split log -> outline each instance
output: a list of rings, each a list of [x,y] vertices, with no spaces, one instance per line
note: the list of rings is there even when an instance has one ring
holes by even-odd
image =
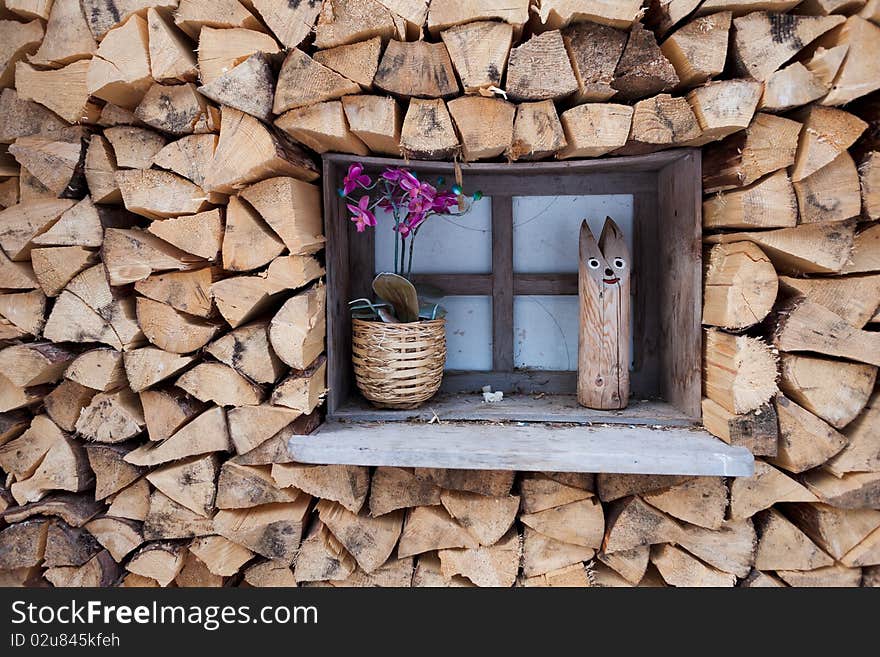
[[[463,85],[465,93],[473,93],[493,87],[500,87],[507,64],[513,36],[513,28],[510,24],[490,21],[480,21],[472,23],[457,25],[441,32],[441,36],[448,52],[448,56]]]
[[[211,290],[213,300],[220,314],[230,327],[236,328],[251,320],[256,316],[268,309],[284,290],[261,274],[254,276],[239,276],[223,279],[213,284]]]
[[[45,321],[46,297],[40,289],[35,291],[17,294],[6,294],[0,295],[0,314],[7,331],[10,331],[13,337],[22,337],[26,335],[39,336]]]
[[[401,534],[403,519],[403,511],[394,511],[377,518],[372,518],[363,511],[357,515],[347,510],[339,504],[328,500],[320,500],[315,507],[321,520],[335,537],[355,559],[360,567],[367,573],[371,573],[380,567],[390,556]]]
[[[151,167],[154,156],[167,144],[164,136],[148,129],[129,126],[115,126],[105,129],[104,134],[105,138],[109,141],[113,148],[115,161],[118,167],[143,169]]]
[[[288,110],[338,98],[350,94],[360,93],[359,85],[313,59],[299,49],[292,49],[286,57],[279,73],[272,111],[276,114],[282,114]]]
[[[780,387],[789,398],[838,429],[842,429],[856,418],[868,402],[877,377],[877,368],[873,366],[793,354],[782,354]]]
[[[803,123],[795,161],[791,172],[792,182],[799,182],[829,164],[856,142],[868,125],[856,116],[842,110],[817,106],[812,106],[799,115]]]
[[[513,141],[508,156],[514,160],[526,160],[541,159],[551,156],[567,145],[563,128],[559,118],[553,101],[548,100],[532,103],[521,103],[517,107],[514,125]]]
[[[783,588],[787,586],[786,584],[773,575],[761,572],[753,569],[747,578],[740,582],[740,587],[753,588]]]
[[[413,574],[413,557],[401,559],[392,559],[371,573],[367,573],[358,567],[346,580],[328,582],[332,587],[382,587],[399,588],[411,586],[411,582]]]
[[[731,445],[744,447],[755,455],[775,456],[777,452],[778,430],[775,406],[766,404],[746,414],[736,414],[732,413],[711,399],[705,398],[702,401],[702,413],[704,429]]]
[[[89,94],[128,109],[133,109],[138,105],[153,82],[150,69],[148,25],[144,19],[137,15],[133,15],[120,26],[109,31],[104,37],[89,65],[86,81]]]
[[[149,43],[150,66],[153,79],[159,82],[192,82],[197,78],[199,73],[196,63],[196,59],[191,46],[184,35],[156,9],[151,7],[147,12]]]
[[[123,442],[139,434],[144,428],[144,418],[138,397],[129,389],[123,388],[115,392],[96,394],[88,407],[84,408],[76,424],[76,432],[90,441],[112,444]]]
[[[175,385],[187,392],[197,399],[206,402],[210,401],[220,406],[244,406],[260,404],[262,396],[262,390],[230,367],[220,363],[203,362],[197,365],[177,379]]]
[[[476,548],[479,544],[475,537],[458,524],[442,506],[425,506],[412,509],[408,511],[405,523],[401,534],[397,552],[398,558],[403,558],[439,549],[456,548]]]
[[[535,513],[556,507],[590,498],[592,494],[588,491],[561,483],[543,474],[535,473],[529,473],[521,478],[519,486],[522,502],[522,511],[526,513]]]
[[[58,567],[49,569],[44,573],[45,578],[57,588],[82,587],[94,588],[111,586],[119,579],[120,569],[107,551],[102,551],[81,567]]]
[[[771,74],[766,81],[760,103],[760,108],[765,111],[774,112],[785,111],[808,104],[820,98],[826,94],[830,85],[826,85],[821,77],[799,62],[794,63]]]
[[[762,321],[769,313],[775,302],[778,290],[778,278],[772,264],[765,254],[752,242],[729,243],[712,246],[705,259],[705,270],[703,288],[704,300],[702,324],[730,329],[742,329]]]
[[[150,496],[149,505],[149,510],[144,520],[143,528],[144,536],[148,541],[186,539],[213,534],[215,530],[212,520],[204,517],[190,510],[174,501],[159,491],[154,490]]]
[[[777,358],[766,343],[759,339],[746,336],[736,336],[713,329],[704,330],[703,383],[705,395],[732,413],[739,414],[751,412],[769,401],[776,392]]]
[[[296,586],[297,582],[294,577],[291,568],[282,563],[266,560],[264,560],[247,567],[244,572],[244,582],[249,585],[255,587],[274,587],[291,588]],[[284,5],[288,4],[285,0]]]
[[[0,245],[8,258],[14,261],[28,260],[33,245],[33,239],[50,229],[63,213],[68,210],[74,205],[74,201],[63,199],[45,199],[20,203],[0,212]]]
[[[88,444],[85,448],[90,467],[95,476],[95,500],[103,500],[132,484],[144,473],[144,469],[130,464],[124,461],[124,456],[132,449],[128,446],[116,445]]]
[[[400,143],[403,118],[400,113],[400,107],[397,101],[390,97],[358,95],[356,96],[346,96],[342,98],[343,111],[351,133],[369,147],[370,151],[396,156],[400,156]]]
[[[518,585],[526,587],[585,587],[589,586],[589,577],[583,565],[584,564],[576,564],[535,577],[520,579]]]
[[[769,509],[756,516],[756,523],[759,535],[759,539],[755,555],[755,568],[762,570],[809,570],[834,565],[834,559],[824,552],[791,522],[775,509]]]
[[[4,253],[0,252],[0,285],[6,290],[32,290],[39,287],[31,266],[29,262],[13,262]]]
[[[272,132],[256,118],[232,108],[226,108],[222,116],[220,136],[211,166],[207,172],[205,184],[208,190],[229,193],[253,183],[275,176],[289,176],[308,181],[314,180],[318,175],[315,165],[298,147]]]
[[[448,51],[443,43],[429,43],[425,41],[408,42],[392,40],[388,44],[377,69],[373,83],[380,89],[399,96],[425,98],[447,98],[459,94],[459,87]]]
[[[845,274],[872,272],[880,272],[880,251],[876,248],[880,241],[880,224],[872,224],[862,230],[855,235],[851,252],[851,257],[840,272]]]
[[[227,29],[216,29],[208,27],[201,30],[198,41],[198,66],[200,82],[204,85],[212,85],[217,79],[255,54],[260,52],[270,56],[279,52],[278,44],[271,36],[255,30],[239,28]]]
[[[863,471],[874,472],[880,472],[880,453],[876,448],[876,439],[875,428],[880,420],[880,393],[875,393],[869,400],[862,413],[842,431],[848,440],[846,447],[826,465],[827,469],[836,476],[842,476],[846,473]]]
[[[268,440],[282,430],[299,416],[300,412],[291,409],[264,404],[258,405],[242,406],[230,409],[228,417],[230,436],[238,454],[245,454]]]
[[[578,86],[578,90],[573,97],[573,102],[603,102],[608,100],[618,92],[611,85],[617,65],[620,59],[627,41],[627,33],[621,30],[595,23],[577,23],[565,28],[562,33],[564,42]]]
[[[185,549],[183,545],[167,542],[155,542],[142,546],[129,560],[125,567],[129,572],[154,579],[163,587],[168,586],[180,572],[183,566]]]
[[[521,553],[520,536],[514,528],[508,534],[492,547],[439,550],[438,555],[441,562],[441,574],[448,579],[455,575],[462,575],[478,586],[491,587],[512,586],[518,573]]]
[[[201,94],[221,105],[231,107],[267,121],[271,119],[275,86],[275,77],[266,53],[258,52],[198,89]]]
[[[603,553],[610,553],[629,550],[642,546],[668,542],[676,543],[681,530],[679,525],[662,512],[648,505],[638,497],[628,497],[611,504],[606,524],[606,531],[602,547]]]
[[[31,261],[37,280],[45,295],[51,297],[59,295],[72,279],[80,273],[94,264],[97,254],[89,249],[77,246],[35,249],[31,250]]]
[[[725,80],[708,83],[688,93],[687,99],[699,124],[701,132],[699,136],[688,141],[687,145],[700,146],[726,137],[749,127],[761,96],[762,87],[760,83],[748,80]]]
[[[632,495],[636,495],[668,488],[682,483],[690,479],[689,475],[644,475],[600,473],[596,476],[596,488],[600,499],[604,502],[608,502]]]
[[[816,47],[814,52],[810,58],[804,61],[804,64],[807,68],[821,83],[826,91],[830,89],[845,58],[849,48],[846,44],[833,46],[827,48],[820,46]]]
[[[59,380],[70,363],[74,359],[75,354],[62,346],[58,346],[51,343],[40,342],[7,346],[0,350],[0,373],[15,384],[24,387],[53,382]]]
[[[271,349],[269,345],[266,321],[239,327],[210,344],[206,351],[225,364],[230,366],[257,383],[272,383],[280,377],[284,370],[284,366]]]
[[[215,482],[219,469],[219,464],[215,454],[208,454],[178,461],[155,469],[146,475],[146,479],[158,490],[179,504],[202,516],[209,517],[213,511],[216,488]]]
[[[556,29],[532,37],[521,45],[511,48],[507,69],[505,90],[511,100],[523,101],[560,100],[575,93],[579,88],[561,33]]]
[[[103,510],[103,505],[93,500],[90,495],[63,493],[55,493],[38,502],[29,503],[22,506],[8,509],[3,515],[5,521],[11,524],[20,523],[24,520],[37,516],[51,516],[60,517],[67,524],[74,527],[81,527],[89,520]]]
[[[147,125],[173,135],[214,132],[220,124],[220,116],[218,110],[206,102],[203,96],[198,93],[192,82],[181,85],[165,85],[154,83],[149,88],[134,111],[135,117]]]
[[[28,427],[32,419],[29,414],[23,411],[7,413],[0,416],[0,446],[20,436]]]
[[[269,28],[285,47],[294,48],[304,41],[312,31],[323,4],[318,2],[293,3],[282,0],[253,0],[252,5]]]
[[[368,147],[350,131],[341,101],[328,101],[290,110],[276,120],[275,125],[298,142],[303,144],[319,153],[324,153],[329,151],[365,155],[369,153]]]
[[[472,587],[475,585],[471,581],[460,575],[454,575],[450,578],[444,577],[441,570],[441,563],[439,557],[434,553],[426,553],[418,557],[411,582],[412,587],[431,587],[436,588],[459,587]]]
[[[880,152],[871,152],[864,158],[859,166],[862,204],[862,216],[867,219],[872,220],[880,219]]]
[[[759,460],[755,460],[755,476],[748,478],[735,478],[730,485],[730,517],[735,520],[749,518],[759,511],[766,509],[780,502],[815,502],[819,499],[806,488],[774,467]]]
[[[872,566],[880,564],[880,533],[876,530],[865,539],[842,557],[840,561],[842,565],[853,568],[857,568],[863,566]]]
[[[9,147],[8,152],[55,197],[70,198],[81,198],[85,193],[83,164],[85,153],[85,141],[72,136],[73,141],[57,141],[52,138],[38,136],[18,137]]]
[[[316,412],[308,415],[301,415],[274,436],[257,447],[243,455],[236,456],[232,459],[235,463],[243,465],[271,465],[277,463],[285,463],[294,462],[288,451],[288,440],[295,435],[307,435],[315,431],[321,423],[320,414]]]
[[[224,232],[223,221],[220,209],[214,209],[205,212],[172,218],[162,221],[152,222],[148,228],[149,232],[175,247],[198,258],[203,258],[209,261],[215,261],[220,251]]]
[[[514,496],[491,497],[460,491],[442,491],[441,502],[448,513],[478,541],[480,545],[493,545],[505,535],[515,521],[521,498]]]
[[[855,568],[847,568],[841,565],[835,565],[808,571],[777,571],[778,576],[791,586],[814,588],[819,587],[830,587],[834,588],[851,587],[858,587],[861,580],[861,569]]]
[[[151,169],[117,170],[115,178],[127,210],[150,219],[163,219],[184,214],[193,214],[201,212],[207,208],[207,200],[204,190],[186,179],[166,171]]]
[[[311,507],[311,499],[308,495],[302,494],[292,502],[266,504],[246,509],[226,509],[218,511],[214,519],[215,532],[233,542],[267,558],[277,560],[289,565],[293,563],[304,529],[303,525]]]
[[[149,439],[153,441],[161,441],[169,437],[187,422],[205,410],[205,404],[187,395],[178,389],[155,389],[142,391],[139,395],[143,408],[144,416]]]
[[[43,403],[46,407],[46,412],[55,424],[65,431],[73,431],[76,427],[76,422],[82,409],[89,405],[95,395],[95,391],[72,381],[63,381],[43,399]]]
[[[200,187],[204,186],[207,172],[211,164],[218,141],[217,134],[201,134],[187,135],[169,143],[154,156],[152,163],[156,166],[178,174],[188,179]]]
[[[81,129],[77,126],[71,126],[51,111],[35,102],[21,98],[14,88],[4,88],[0,94],[0,143],[11,143],[20,137],[33,136],[41,136],[60,141],[67,141],[77,134],[81,135]],[[26,32],[27,28],[18,23],[14,23],[17,31]]]
[[[181,313],[169,306],[149,299],[137,297],[137,312],[138,322],[148,340],[159,348],[172,353],[183,354],[192,352],[206,345],[220,329],[218,325],[199,318]]]
[[[311,254],[323,248],[322,221],[320,195],[319,187],[291,178],[277,177],[259,182],[242,190],[241,197],[251,205],[282,240],[291,254]]]
[[[601,545],[605,528],[604,517],[601,505],[597,499],[586,499],[534,513],[520,515],[520,521],[526,525],[547,536],[566,543],[588,547],[597,548]]]
[[[250,2],[242,3],[235,0],[214,0],[210,3],[206,3],[200,0],[180,0],[175,15],[175,23],[194,40],[207,29],[222,28],[222,31],[229,31],[225,28],[247,28],[253,30],[263,30],[262,26],[258,19],[246,8],[252,6]]]
[[[74,528],[61,521],[49,522],[43,563],[43,567],[49,568],[71,566],[82,566],[100,551],[100,546],[90,532],[83,528]]]
[[[86,196],[72,207],[61,214],[57,222],[46,232],[34,238],[33,244],[44,246],[67,246],[100,247],[103,241],[103,230],[105,223],[108,227],[117,223],[122,224],[126,223],[129,217],[123,216],[123,211],[112,210],[105,208],[97,208],[90,197]]]
[[[254,554],[246,548],[236,544],[221,536],[209,536],[195,539],[189,546],[189,550],[205,564],[210,572],[217,576],[226,577],[236,575],[242,567],[253,558]]]
[[[484,470],[480,471],[428,468],[415,468],[414,473],[417,478],[423,481],[427,481],[448,490],[455,490],[476,493],[481,495],[498,497],[509,494],[512,486],[515,473],[510,471]]]
[[[839,30],[828,35],[829,44],[848,46],[849,53],[860,53],[857,57],[848,57],[844,60],[829,92],[820,102],[824,105],[842,105],[880,88],[875,63],[880,55],[880,46],[877,41],[880,36],[880,26],[858,16],[850,16]]]
[[[331,500],[339,503],[352,513],[357,514],[363,506],[370,488],[369,471],[366,467],[338,465],[315,466],[287,463],[272,465],[272,476],[279,488],[295,487],[319,499]]]
[[[799,473],[820,465],[842,450],[846,443],[846,438],[821,419],[792,401],[781,395],[776,398],[776,407],[779,420],[780,438],[777,455],[766,460],[790,472]]]
[[[81,444],[64,435],[61,440],[54,442],[43,458],[39,466],[28,479],[16,481],[9,489],[19,505],[40,500],[51,491],[82,492],[94,484],[94,476],[89,467],[87,458]]]
[[[596,555],[599,561],[613,570],[632,585],[636,585],[644,579],[649,562],[650,546],[646,545],[629,550],[610,553],[601,552]]]
[[[680,81],[675,69],[660,49],[653,33],[645,28],[639,23],[635,23],[631,29],[627,43],[617,65],[611,85],[618,92],[615,98],[622,101],[632,101],[672,90]]]
[[[298,490],[278,488],[271,475],[269,466],[245,466],[228,461],[222,466],[217,484],[216,506],[221,509],[248,508],[265,504],[295,501],[300,494]]]
[[[222,408],[213,407],[181,427],[165,441],[148,443],[139,447],[126,455],[125,460],[133,465],[146,466],[154,466],[188,457],[223,451],[231,451],[232,448],[228,433],[225,414]]]
[[[449,102],[448,108],[461,137],[462,155],[465,162],[496,157],[510,150],[512,143],[515,105],[500,99],[477,96],[465,96]]]
[[[727,499],[728,491],[723,479],[714,477],[697,477],[662,491],[645,494],[642,500],[676,518],[698,526],[716,530],[721,527],[727,507]]]
[[[528,526],[525,526],[523,536],[523,559],[522,566],[525,577],[535,577],[570,565],[579,564],[592,558],[595,553],[594,548],[565,543],[544,535]]]
[[[490,20],[494,19],[506,22],[519,29],[529,20],[529,3],[524,0],[478,0],[464,5],[453,0],[438,0],[435,4],[429,7],[427,26],[431,34],[435,35],[440,31],[454,26],[481,20]]]
[[[404,157],[415,159],[448,159],[459,152],[460,146],[447,107],[442,99],[430,100],[412,99],[410,103],[401,129],[400,148]]]
[[[156,301],[169,305],[179,311],[206,318],[212,314],[212,306],[210,298],[210,288],[218,271],[209,268],[160,274],[153,274],[146,278],[135,282],[134,288],[136,292]]]
[[[406,28],[404,20],[395,16],[386,7],[376,0],[358,0],[354,2],[339,0],[327,0],[323,5],[316,24],[314,45],[318,48],[329,48],[352,43],[379,36],[385,41],[394,37],[402,38]]]
[[[232,271],[249,271],[265,265],[283,252],[285,245],[265,223],[260,216],[250,205],[243,202],[236,197],[231,197],[227,209],[222,251],[224,269]]]
[[[370,488],[369,506],[370,514],[375,517],[381,516],[396,510],[409,507],[436,505],[441,503],[441,489],[432,482],[417,478],[410,469],[383,466],[375,469]]]
[[[734,39],[732,49],[735,64],[741,72],[763,82],[776,70],[795,55],[806,45],[844,21],[841,16],[805,16],[764,12],[756,12],[734,19]]]
[[[47,386],[40,386],[32,388],[23,388],[16,386],[0,374],[0,412],[6,412],[39,403],[48,394],[49,390]]]
[[[796,121],[759,112],[747,129],[729,136],[716,144],[711,144],[703,151],[703,193],[708,194],[749,185],[766,175],[792,165],[795,161],[801,124]]]
[[[131,520],[116,518],[109,516],[104,516],[89,521],[85,527],[110,554],[118,564],[129,554],[142,545],[144,540],[139,523]]]
[[[739,241],[751,241],[758,245],[770,259],[777,271],[787,274],[820,273],[847,273],[848,263],[855,247],[855,221],[848,221],[829,224],[811,224],[765,231],[730,233],[722,235],[710,235],[704,239],[709,243],[727,243]]]
[[[660,47],[662,53],[673,66],[678,77],[680,87],[687,88],[702,84],[723,72],[728,48],[728,39],[732,17],[731,12],[723,12],[693,19],[666,38]]]
[[[105,231],[105,237],[102,252],[110,284],[116,286],[146,279],[154,272],[158,271],[194,269],[203,263],[200,259],[172,246],[151,234],[137,229],[130,230],[110,228]],[[143,173],[139,171],[129,173]]]
[[[771,228],[792,227],[797,225],[798,211],[797,198],[790,180],[785,170],[780,170],[750,185],[708,197],[703,203],[703,226],[707,229],[734,228],[746,229],[751,228]]]
[[[324,351],[325,323],[324,311],[325,305],[325,294],[323,286],[317,285],[288,299],[271,320],[269,326],[269,339],[275,353],[284,363],[296,369],[306,369]]]
[[[155,579],[138,575],[134,573],[130,573],[124,575],[121,581],[118,585],[119,587],[142,588],[159,588],[159,584]],[[183,581],[182,577],[187,568],[188,558],[181,572],[175,579],[175,583]],[[185,584],[179,584],[179,586],[185,586]]]
[[[41,47],[44,35],[44,29],[41,21],[33,20],[27,23],[22,23],[11,20],[1,20],[0,25],[0,37],[3,41],[4,48],[0,62],[0,86],[6,88],[14,86],[16,63],[24,60],[26,56],[31,55]]]
[[[804,475],[803,481],[809,490],[816,494],[822,502],[840,509],[880,508],[880,473],[874,472],[855,472],[847,473],[838,478],[825,469],[816,469]]]
[[[754,562],[757,539],[751,519],[731,520],[723,522],[718,529],[709,529],[692,525],[683,525],[678,544],[689,552],[714,568],[743,578],[748,575]]]
[[[773,344],[780,350],[791,352],[799,352],[808,351],[880,366],[880,334],[856,329],[832,311],[807,299],[795,299],[776,310],[776,322],[772,337]]]
[[[538,19],[545,29],[557,28],[577,22],[590,21],[622,29],[628,28],[637,21],[640,15],[640,3],[636,0],[628,0],[613,2],[605,0],[589,0],[585,2],[576,0],[544,0],[541,4],[538,14]]]
[[[122,199],[115,177],[117,167],[114,154],[107,139],[101,135],[93,135],[86,154],[84,173],[92,200],[96,203],[121,203]]]
[[[631,128],[626,147],[618,153],[630,153],[647,152],[688,142],[698,137],[702,133],[696,117],[688,101],[682,98],[674,98],[668,94],[661,94],[635,103]]]
[[[149,513],[150,503],[150,487],[146,479],[141,478],[115,495],[112,502],[107,510],[107,515],[119,518],[126,518],[139,521],[144,521]]]
[[[17,480],[23,480],[29,477],[34,473],[46,454],[53,445],[63,440],[64,434],[50,418],[41,414],[34,417],[29,426],[20,436],[0,446],[0,467],[7,475],[11,475]]]
[[[90,91],[87,82],[87,76],[90,69],[90,60],[78,60],[62,68],[55,70],[39,70],[32,66],[23,62],[18,62],[15,68],[16,90],[20,99],[34,101],[44,106],[69,123],[77,123],[87,117]]]
[[[861,209],[861,194],[859,176],[856,166],[851,156],[844,150],[832,162],[794,184],[800,210],[799,223],[828,222],[839,221],[859,216]]]
[[[556,154],[561,159],[600,156],[622,147],[628,138],[632,124],[633,108],[625,105],[592,103],[588,103],[571,108],[562,113],[561,120],[567,145]]]
[[[798,527],[826,552],[836,559],[841,560],[844,556],[861,543],[880,526],[880,511],[868,509],[842,510],[823,504],[794,504],[785,506],[784,512]]]
[[[658,545],[651,549],[651,561],[657,567],[667,584],[682,587],[733,587],[736,583],[736,576],[725,573],[703,563],[683,550],[672,545]]]

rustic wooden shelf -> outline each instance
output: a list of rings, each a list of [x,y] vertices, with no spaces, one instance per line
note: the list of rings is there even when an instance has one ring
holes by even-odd
[[[729,446],[700,429],[682,427],[655,429],[645,426],[604,425],[600,426],[533,424],[483,424],[472,422],[433,424],[410,422],[355,423],[328,421],[311,435],[294,436],[288,441],[291,458],[302,463],[493,470],[593,472],[641,474],[674,474],[720,476],[752,476],[754,468],[753,456],[745,448]]]

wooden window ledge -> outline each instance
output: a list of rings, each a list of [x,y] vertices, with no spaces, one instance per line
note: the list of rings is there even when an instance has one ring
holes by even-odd
[[[570,414],[566,423],[513,421],[495,404],[476,405],[459,413],[451,412],[449,403],[438,416],[443,422],[424,422],[424,413],[434,411],[376,411],[365,421],[328,420],[314,434],[292,436],[288,442],[291,458],[300,463],[465,469],[703,475],[708,476],[752,476],[755,460],[747,449],[730,446],[697,427],[679,423],[646,424],[647,414],[618,415],[616,424],[611,416],[603,418],[591,414],[588,424],[573,424]],[[355,409],[350,411],[352,418],[359,416]],[[531,417],[540,418],[533,407]],[[664,410],[649,406],[650,411]],[[459,419],[467,414],[470,421]]]

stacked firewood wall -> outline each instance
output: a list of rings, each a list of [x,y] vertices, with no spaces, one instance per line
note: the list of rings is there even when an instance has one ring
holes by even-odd
[[[2,0],[0,27],[0,584],[35,586],[223,586],[227,585],[442,586],[868,586],[880,584],[880,222],[880,2],[872,0],[629,0],[308,0],[53,0]],[[753,478],[460,471],[303,465],[289,462],[285,438],[316,428],[325,384],[323,249],[318,152],[371,153],[420,159],[575,158],[644,153],[689,145],[703,148],[705,254],[704,418],[707,430],[757,455]]]

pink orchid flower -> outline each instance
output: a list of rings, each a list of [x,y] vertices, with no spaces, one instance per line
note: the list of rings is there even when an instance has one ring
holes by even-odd
[[[359,200],[357,205],[347,204],[347,208],[351,213],[351,219],[356,225],[357,232],[364,232],[366,226],[376,227],[376,217],[369,208],[370,202],[370,197],[365,195]]]
[[[367,188],[372,182],[370,177],[363,173],[363,165],[356,163],[350,165],[348,172],[343,181],[343,193],[347,196],[358,187]]]

